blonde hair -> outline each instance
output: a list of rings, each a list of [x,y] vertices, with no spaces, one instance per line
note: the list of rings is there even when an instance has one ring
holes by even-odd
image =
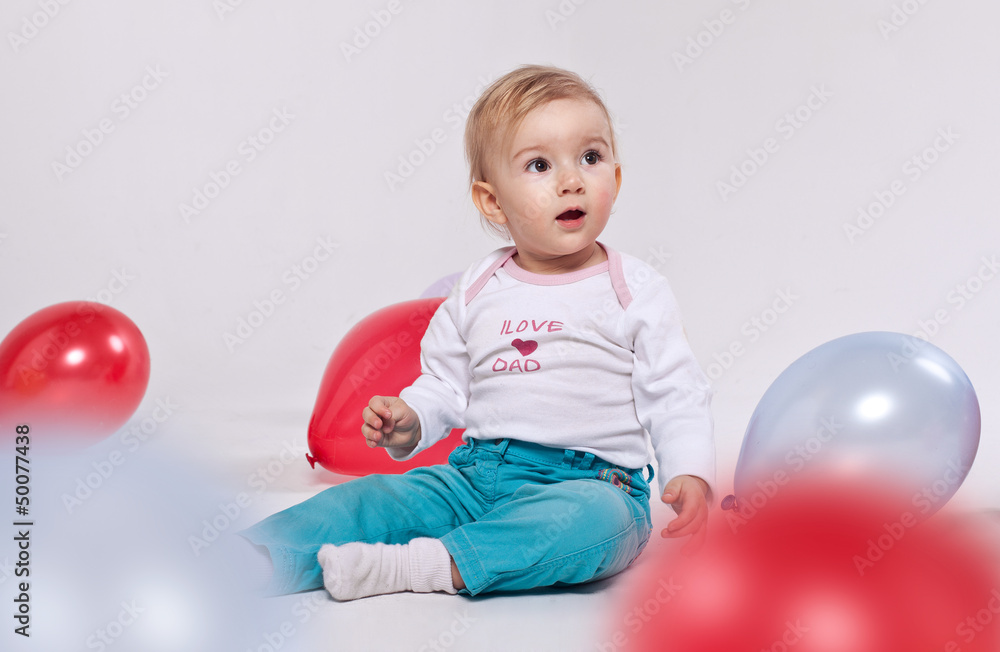
[[[496,156],[506,148],[523,120],[533,110],[551,101],[559,99],[580,99],[594,102],[606,116],[611,136],[612,157],[618,158],[612,118],[601,97],[591,85],[575,73],[551,66],[525,65],[510,72],[496,80],[484,91],[473,107],[467,119],[464,137],[466,155],[469,165],[469,186],[478,181],[487,182],[487,158]],[[481,215],[484,227],[509,240],[509,234],[505,228],[494,224]]]

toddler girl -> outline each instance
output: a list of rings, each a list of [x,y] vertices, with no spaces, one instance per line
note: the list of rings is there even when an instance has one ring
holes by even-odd
[[[242,532],[273,564],[269,592],[287,593],[324,587],[339,601],[398,591],[479,593],[575,584],[607,577],[624,570],[644,549],[651,531],[649,441],[658,461],[664,500],[679,514],[663,532],[664,536],[692,536],[691,547],[703,539],[714,474],[714,450],[709,386],[686,341],[674,297],[665,279],[645,263],[597,242],[609,219],[622,179],[610,115],[597,93],[576,74],[550,67],[525,66],[504,76],[488,87],[469,115],[465,136],[473,201],[487,224],[514,242],[470,266],[435,314],[421,343],[422,375],[398,397],[374,396],[363,412],[361,430],[370,447],[383,447],[393,459],[406,460],[444,438],[454,428],[465,428],[465,443],[450,454],[448,464],[418,468],[401,475],[371,475],[337,485]]]

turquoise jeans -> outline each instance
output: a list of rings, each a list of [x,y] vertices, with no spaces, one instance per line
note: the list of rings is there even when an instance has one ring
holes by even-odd
[[[642,470],[617,467],[587,452],[551,448],[507,439],[473,440],[451,452],[448,464],[418,468],[401,475],[369,475],[330,488],[239,533],[269,551],[275,570],[269,591],[275,595],[322,588],[322,570],[317,561],[317,551],[325,543],[369,542],[405,543],[416,537],[439,538],[450,553],[467,587],[461,593],[472,595],[492,591],[515,591],[539,587],[577,584],[607,577],[624,570],[643,550],[651,532],[649,479],[642,478]]]

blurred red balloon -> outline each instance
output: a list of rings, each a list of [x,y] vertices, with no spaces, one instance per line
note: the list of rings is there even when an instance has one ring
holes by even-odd
[[[791,490],[778,492],[748,520],[722,522],[717,513],[707,547],[690,559],[671,554],[655,557],[629,593],[627,606],[598,650],[669,650],[679,652],[923,652],[995,652],[1000,649],[1000,585],[994,542],[982,537],[968,517],[956,517],[944,511],[921,523],[911,511],[899,511],[890,519],[880,493],[835,484],[808,486],[799,483]]]
[[[33,443],[83,444],[88,445],[107,437],[127,422],[145,394],[150,372],[150,360],[147,345],[137,326],[124,314],[106,305],[85,301],[55,304],[34,313],[18,324],[0,344],[0,425],[5,439],[13,438],[16,423],[30,426]]]
[[[436,297],[402,302],[379,310],[360,321],[344,337],[335,350],[325,370],[308,430],[309,460],[314,467],[316,463],[333,472],[351,475],[364,475],[372,473],[401,473],[416,467],[444,463],[452,450],[461,443],[461,430],[453,430],[446,440],[406,462],[393,461],[383,448],[369,448],[361,433],[362,413],[373,395],[396,396],[420,375],[420,342],[432,316],[444,298]]]

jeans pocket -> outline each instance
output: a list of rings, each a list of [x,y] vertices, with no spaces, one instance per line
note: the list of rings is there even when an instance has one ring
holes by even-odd
[[[464,467],[468,465],[472,447],[468,444],[464,444],[457,447],[449,454],[448,463],[453,467],[457,469]]]
[[[499,469],[501,465],[501,461],[492,459],[478,459],[475,463],[475,469],[477,474],[486,481],[492,482],[496,480]]]

